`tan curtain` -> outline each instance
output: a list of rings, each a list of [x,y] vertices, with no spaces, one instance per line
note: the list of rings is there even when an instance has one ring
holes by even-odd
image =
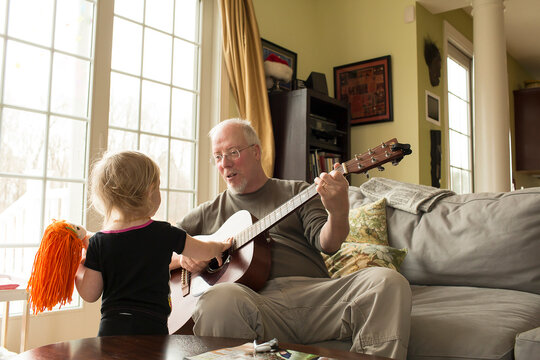
[[[231,86],[241,117],[250,121],[261,139],[262,151],[262,164],[266,174],[270,177],[273,175],[274,161],[274,140],[263,65],[261,42],[253,5],[251,0],[220,0],[220,6],[222,23],[223,45],[224,57]]]

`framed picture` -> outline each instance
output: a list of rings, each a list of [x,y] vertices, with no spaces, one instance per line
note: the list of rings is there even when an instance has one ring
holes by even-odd
[[[293,90],[293,84],[295,84],[296,77],[297,71],[297,54],[294,52],[280,46],[271,42],[261,38],[262,46],[263,58],[263,62],[271,53],[276,55],[281,59],[286,61],[293,71],[292,78],[290,82],[286,83],[280,83],[280,87],[290,90]]]
[[[334,84],[335,98],[339,100],[344,100],[350,104],[351,120],[351,125],[361,125],[371,123],[393,121],[392,103],[391,60],[390,55],[381,57],[345,65],[334,67]]]
[[[436,125],[440,126],[440,97],[426,90],[426,120]]]

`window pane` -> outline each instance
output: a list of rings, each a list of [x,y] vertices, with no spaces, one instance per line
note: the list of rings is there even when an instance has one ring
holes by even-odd
[[[0,34],[5,34],[6,16],[7,0],[0,0]]]
[[[10,104],[42,110],[47,110],[49,77],[50,65],[50,51],[45,50],[32,46],[13,41],[8,41],[6,55],[6,68],[4,102]]]
[[[38,175],[43,174],[44,154],[44,146],[46,119],[46,115],[29,112],[4,108],[2,115],[2,119],[0,133],[0,141],[2,145],[0,148],[0,162],[2,165],[2,172],[19,174]],[[23,139],[28,141],[20,141]]]
[[[193,198],[193,194],[189,193],[175,192],[177,191],[170,191],[168,199],[168,217],[167,221],[168,221],[174,225],[184,217],[193,206],[194,199]]]
[[[199,17],[198,11],[199,9],[197,5],[199,0],[177,0],[177,3],[175,11],[175,29],[174,31],[175,35],[184,39],[192,41],[196,41],[198,38],[198,22],[197,20]],[[178,5],[181,3],[181,6]]]
[[[71,56],[55,53],[53,63],[53,74],[51,94],[51,111],[57,113],[82,117],[87,117],[87,112],[89,87],[90,65],[89,61],[76,58]]]
[[[173,80],[173,85],[192,90],[196,90],[196,76],[198,67],[197,64],[197,50],[194,45],[178,39],[174,39]]]
[[[146,2],[146,12],[145,21],[146,25],[147,25],[172,34],[172,28],[174,8],[174,0],[153,0]]]
[[[191,189],[194,185],[194,173],[193,175],[194,167],[194,143],[186,142],[185,141],[171,140],[171,148],[170,171],[169,187],[176,189]]]
[[[9,36],[25,40],[34,43],[46,46],[51,46],[52,34],[52,25],[54,2],[53,0],[14,0],[10,1],[8,32]]]
[[[172,101],[171,108],[172,106],[171,123],[171,135],[175,137],[180,137],[192,139],[195,137],[194,131],[195,131],[194,123],[196,116],[197,97],[192,93],[186,91],[173,88],[172,93]]]
[[[0,248],[0,259],[5,260],[0,263],[0,273],[5,274],[10,274],[21,279],[29,278],[33,264],[33,263],[38,247],[22,248]],[[14,315],[16,314],[20,315],[22,312],[22,301],[10,302],[10,314]],[[4,306],[1,307],[1,315],[5,311]]]
[[[113,129],[109,129],[108,136],[108,150],[114,151],[129,150],[137,150],[138,138],[137,133],[119,130]]]
[[[141,130],[154,133],[166,135],[169,133],[169,122],[170,100],[170,87],[148,81],[143,81],[143,87],[141,103]]]
[[[15,178],[4,178],[0,177],[0,244],[4,243],[39,244],[41,239],[40,228],[43,181],[38,180],[34,180]]]
[[[55,48],[78,55],[89,57],[91,50],[94,9],[94,4],[85,0],[58,0],[56,7],[57,11],[56,16],[55,39]]]
[[[110,126],[116,126],[131,129],[137,129],[139,120],[139,106],[140,84],[139,78],[111,72],[110,99],[110,107],[109,116]]]
[[[76,179],[77,178],[82,179],[84,176],[84,171],[86,163],[85,156],[87,132],[87,123],[83,121],[58,117],[51,117],[50,121],[49,140],[49,148],[47,165],[48,169],[48,175],[55,177]]]
[[[0,42],[0,69],[4,68],[3,67],[4,55],[4,44],[3,38]],[[0,73],[0,85],[2,82],[3,73],[1,70]],[[1,7],[1,3],[0,5]]]
[[[469,100],[467,88],[468,74],[467,70],[462,66],[454,61],[450,58],[448,58],[448,91],[465,100]]]
[[[468,143],[469,139],[468,137],[450,130],[449,133],[450,146],[452,150],[450,154],[450,165],[466,169],[469,169],[469,145]]]
[[[114,21],[113,41],[112,50],[111,68],[136,75],[140,75],[141,67],[142,39],[142,27],[138,25],[119,18],[115,16]]]
[[[464,134],[469,135],[469,125],[468,103],[465,101],[449,93],[448,95],[449,107],[449,127],[455,130]]]
[[[143,19],[144,7],[144,0],[114,0],[114,13],[141,23],[142,23]]]
[[[460,194],[462,193],[461,170],[451,167],[451,182],[452,190]]]
[[[169,84],[171,81],[171,67],[172,45],[172,37],[147,28],[145,31],[144,45],[143,74],[144,77]]]
[[[141,135],[140,142],[140,151],[144,153],[150,157],[159,165],[161,173],[160,177],[161,187],[167,187],[167,182],[168,174],[167,176],[168,162],[168,138],[153,136],[145,135]]]
[[[471,173],[470,171],[461,171],[461,177],[462,191],[459,193],[463,194],[470,193],[472,192],[471,185],[472,184]]]
[[[45,209],[44,220],[46,226],[51,223],[53,219],[64,219],[69,222],[77,224],[82,224],[83,218],[83,184],[79,183],[57,182],[47,182]]]

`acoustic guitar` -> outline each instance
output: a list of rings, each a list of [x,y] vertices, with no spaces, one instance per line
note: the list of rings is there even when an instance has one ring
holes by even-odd
[[[271,263],[271,255],[270,251],[271,241],[268,230],[309,200],[317,195],[316,184],[310,186],[258,221],[246,210],[238,211],[227,220],[216,233],[209,235],[199,235],[194,237],[203,240],[223,240],[229,237],[233,237],[233,244],[223,255],[223,265],[219,266],[215,259],[211,261],[206,269],[199,273],[193,274],[183,268],[172,270],[170,282],[172,311],[168,320],[169,334],[192,334],[193,321],[191,319],[199,296],[212,286],[219,283],[230,282],[240,283],[247,286],[256,291],[261,290],[269,276]],[[355,173],[364,173],[373,168],[384,169],[381,165],[390,161],[396,166],[402,158],[412,152],[409,144],[401,144],[394,138],[360,155],[356,155],[353,159],[341,164],[336,170],[344,174]]]

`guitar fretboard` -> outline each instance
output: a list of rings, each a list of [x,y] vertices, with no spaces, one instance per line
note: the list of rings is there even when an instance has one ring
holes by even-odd
[[[299,193],[276,209],[250,226],[243,230],[234,237],[234,242],[232,246],[232,250],[236,250],[262,233],[273,226],[312,198],[317,195],[316,184],[312,184],[307,188]],[[339,166],[336,170],[343,173],[343,167]]]

